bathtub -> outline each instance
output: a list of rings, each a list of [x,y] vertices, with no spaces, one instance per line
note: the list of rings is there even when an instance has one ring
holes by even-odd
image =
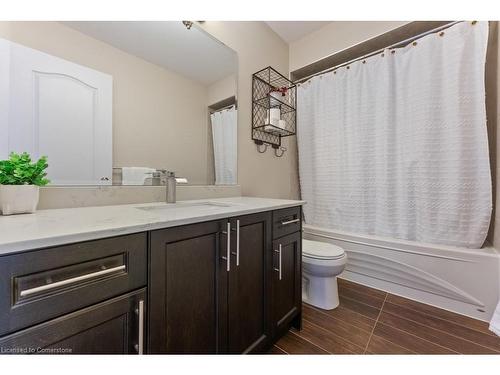
[[[341,232],[315,226],[303,225],[303,237],[307,239],[332,243],[343,248],[349,257],[345,271],[339,277],[411,299],[482,320],[488,321],[492,315],[500,295],[500,252],[489,246],[476,250],[438,245],[434,245]]]

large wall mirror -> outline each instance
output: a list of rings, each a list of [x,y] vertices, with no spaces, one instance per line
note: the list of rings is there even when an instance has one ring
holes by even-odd
[[[237,184],[237,110],[236,89],[238,62],[236,53],[194,24],[173,21],[165,22],[93,22],[0,22],[0,159],[6,158],[11,151],[19,152],[28,151],[35,159],[46,154],[49,162],[48,176],[52,185],[161,185],[157,170],[175,171],[184,183],[196,185]]]

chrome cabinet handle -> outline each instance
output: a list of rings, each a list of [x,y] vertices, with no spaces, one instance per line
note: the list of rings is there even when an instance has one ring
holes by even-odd
[[[287,225],[296,223],[300,222],[300,219],[298,218],[296,219],[295,219],[287,221],[283,221],[282,220],[281,225]]]
[[[227,236],[227,255],[222,257],[223,260],[226,260],[226,264],[227,266],[226,268],[227,272],[230,272],[230,256],[231,252],[230,247],[230,236],[231,226],[230,222],[227,222],[227,229],[228,230],[221,232]]]
[[[54,289],[59,287],[76,283],[80,281],[88,280],[94,278],[108,274],[125,269],[126,265],[121,265],[119,266],[99,271],[68,279],[67,279],[33,288],[20,291],[20,296],[23,297],[33,294]]]
[[[144,351],[144,301],[140,299],[138,309],[136,309],[136,313],[138,316],[138,344],[134,345],[136,350],[139,355],[142,355]]]
[[[232,252],[233,255],[236,255],[236,266],[239,266],[240,260],[240,220],[236,220],[236,252]]]
[[[279,244],[279,248],[278,250],[274,250],[277,254],[278,252],[278,268],[274,268],[274,270],[278,272],[279,276],[279,280],[282,280],[282,246],[283,245]]]

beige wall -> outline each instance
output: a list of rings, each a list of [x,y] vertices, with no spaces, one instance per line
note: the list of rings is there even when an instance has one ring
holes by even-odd
[[[282,158],[275,157],[272,149],[262,154],[258,153],[255,145],[251,139],[251,77],[253,73],[270,65],[285,75],[289,72],[288,65],[288,47],[264,22],[225,22],[207,21],[201,26],[206,30],[238,53],[239,69],[237,87],[238,85],[238,181],[242,188],[242,195],[281,198],[298,198],[298,187],[296,141],[295,137],[286,138],[283,145],[289,149]]]
[[[289,57],[290,72],[303,67],[334,53],[384,33],[407,23],[400,21],[334,21],[290,44]]]
[[[57,22],[0,22],[0,37],[19,43],[103,72],[113,76],[113,166],[146,166],[175,170],[179,175],[187,177],[192,184],[207,184],[207,121],[208,89],[204,86],[83,34]]]
[[[208,105],[210,106],[224,100],[236,95],[237,87],[237,77],[234,75],[230,75],[208,86]]]
[[[130,186],[70,187],[57,187],[44,187],[40,189],[40,200],[38,205],[38,209],[47,209],[80,207],[131,204],[158,202],[165,202],[166,198],[166,191],[164,186]],[[176,192],[177,200],[209,199],[241,196],[241,189],[239,185],[213,186],[209,186],[179,185]]]

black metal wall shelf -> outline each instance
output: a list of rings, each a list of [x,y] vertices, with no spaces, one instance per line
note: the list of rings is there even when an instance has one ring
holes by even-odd
[[[284,76],[271,67],[267,67],[253,74],[252,79],[252,138],[257,145],[268,144],[277,150],[281,145],[281,138],[291,136],[296,134],[296,86]],[[277,118],[271,119],[271,114],[275,115],[279,113],[279,123]]]

